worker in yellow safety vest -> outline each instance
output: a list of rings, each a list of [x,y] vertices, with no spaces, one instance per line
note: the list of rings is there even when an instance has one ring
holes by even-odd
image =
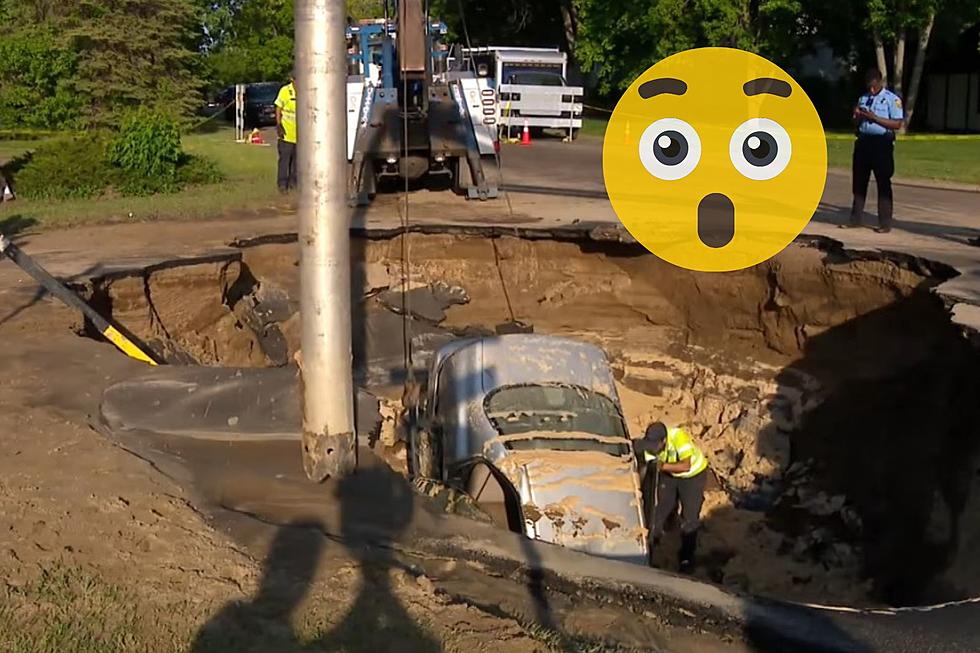
[[[679,501],[681,508],[681,544],[679,554],[679,568],[682,573],[689,573],[693,570],[701,508],[703,503],[708,464],[706,457],[682,428],[668,428],[660,421],[649,425],[642,439],[635,441],[634,446],[638,462],[646,469],[648,476],[652,471],[652,491],[646,499],[651,552],[661,539],[667,520],[676,510]],[[653,519],[649,519],[649,513],[653,511]]]
[[[297,187],[296,156],[297,131],[295,74],[291,73],[289,77],[290,82],[281,88],[275,101],[275,114],[278,138],[278,168],[277,181],[279,192],[283,194]]]

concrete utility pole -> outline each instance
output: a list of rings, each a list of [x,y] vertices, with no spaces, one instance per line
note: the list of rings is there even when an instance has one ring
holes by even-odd
[[[346,4],[344,0],[295,0],[299,190],[299,228],[301,296],[301,397],[303,413],[303,462],[307,477],[316,482],[352,473],[356,466],[356,441],[353,404],[349,216],[346,197]]]

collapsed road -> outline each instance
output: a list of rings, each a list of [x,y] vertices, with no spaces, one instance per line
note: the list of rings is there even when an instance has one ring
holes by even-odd
[[[420,373],[427,353],[446,339],[469,333],[490,333],[515,324],[590,340],[606,349],[615,363],[631,428],[656,415],[691,422],[710,449],[719,479],[706,511],[704,579],[729,587],[727,591],[649,570],[643,573],[520,540],[507,533],[476,525],[480,542],[440,537],[437,525],[461,518],[440,515],[428,524],[411,522],[409,541],[466,559],[492,560],[498,569],[544,569],[542,584],[550,591],[571,585],[634,610],[653,609],[669,623],[716,629],[721,636],[746,638],[766,650],[973,650],[978,647],[973,597],[979,592],[967,543],[977,531],[972,448],[976,446],[976,350],[933,289],[956,275],[953,269],[910,256],[846,251],[827,240],[807,239],[765,264],[728,277],[700,275],[667,266],[628,242],[579,231],[515,235],[434,229],[409,236],[414,258],[412,300],[402,303],[385,294],[398,291],[398,232],[376,233],[355,241],[357,308],[355,356],[361,385],[392,408],[404,375],[404,350],[390,331],[402,323],[390,308],[409,305]],[[295,251],[289,235],[247,242],[207,260],[167,262],[101,275],[80,284],[98,306],[171,359],[212,365],[253,367],[237,379],[278,373],[276,404],[288,412],[298,404],[289,399],[291,371],[281,367],[295,352]],[[134,426],[114,406],[134,404],[124,384],[108,394],[104,414],[111,437],[196,487],[213,473],[192,473],[194,439],[229,441],[245,417],[200,410],[221,427],[192,425],[179,433],[159,424]],[[247,484],[221,484],[220,502],[197,488],[209,508],[255,515],[266,521],[287,520],[301,487],[290,484],[287,493],[257,492]],[[746,597],[744,592],[809,602],[839,601],[858,608],[838,611]],[[913,448],[930,464],[911,484],[903,473]],[[391,419],[381,452],[395,462],[402,453]],[[912,611],[885,606],[967,601]],[[952,445],[964,453],[953,470],[944,454]],[[288,437],[290,416],[278,415],[277,437]],[[388,542],[379,525],[365,515],[365,529]],[[923,431],[941,438],[922,452]],[[264,442],[247,446],[281,447],[285,457],[289,444]],[[336,532],[336,520],[318,519],[327,532]],[[271,432],[267,424],[254,427],[260,441]],[[164,374],[190,374],[190,368],[160,371]],[[153,437],[168,443],[146,448]]]

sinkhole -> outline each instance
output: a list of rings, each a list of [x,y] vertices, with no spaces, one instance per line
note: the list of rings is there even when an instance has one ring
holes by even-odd
[[[854,605],[913,605],[980,595],[980,564],[970,550],[980,539],[980,418],[977,349],[950,320],[948,308],[932,289],[956,273],[944,266],[904,255],[845,251],[830,240],[799,240],[767,263],[729,274],[699,273],[676,268],[628,241],[582,232],[544,232],[430,228],[427,233],[362,233],[352,238],[353,353],[358,384],[397,406],[406,377],[423,377],[429,357],[444,342],[461,336],[521,330],[579,338],[603,347],[613,365],[624,413],[634,438],[654,419],[687,427],[711,460],[712,477],[704,506],[698,577],[743,591],[791,600]],[[232,367],[291,366],[298,347],[298,249],[293,235],[238,242],[213,255],[115,271],[90,280],[81,289],[93,305],[171,363]],[[669,541],[657,554],[659,565],[671,569],[676,544]],[[407,371],[402,320],[407,320],[413,370]],[[392,442],[393,457],[404,456],[404,444]]]

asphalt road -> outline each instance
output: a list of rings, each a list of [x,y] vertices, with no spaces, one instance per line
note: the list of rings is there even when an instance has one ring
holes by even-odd
[[[504,175],[504,187],[521,198],[527,195],[540,195],[596,201],[597,207],[582,207],[583,219],[616,219],[606,201],[602,170],[602,140],[597,138],[583,138],[573,143],[564,143],[557,139],[543,138],[534,142],[530,148],[512,145],[504,146],[501,156]],[[980,193],[897,183],[894,187],[896,228],[910,233],[959,235],[964,238],[980,236]],[[830,169],[817,217],[818,221],[836,223],[845,219],[851,204],[850,176],[847,171]],[[866,209],[869,220],[873,220],[876,198],[875,184],[871,182]],[[599,212],[599,205],[603,205],[607,212]]]

